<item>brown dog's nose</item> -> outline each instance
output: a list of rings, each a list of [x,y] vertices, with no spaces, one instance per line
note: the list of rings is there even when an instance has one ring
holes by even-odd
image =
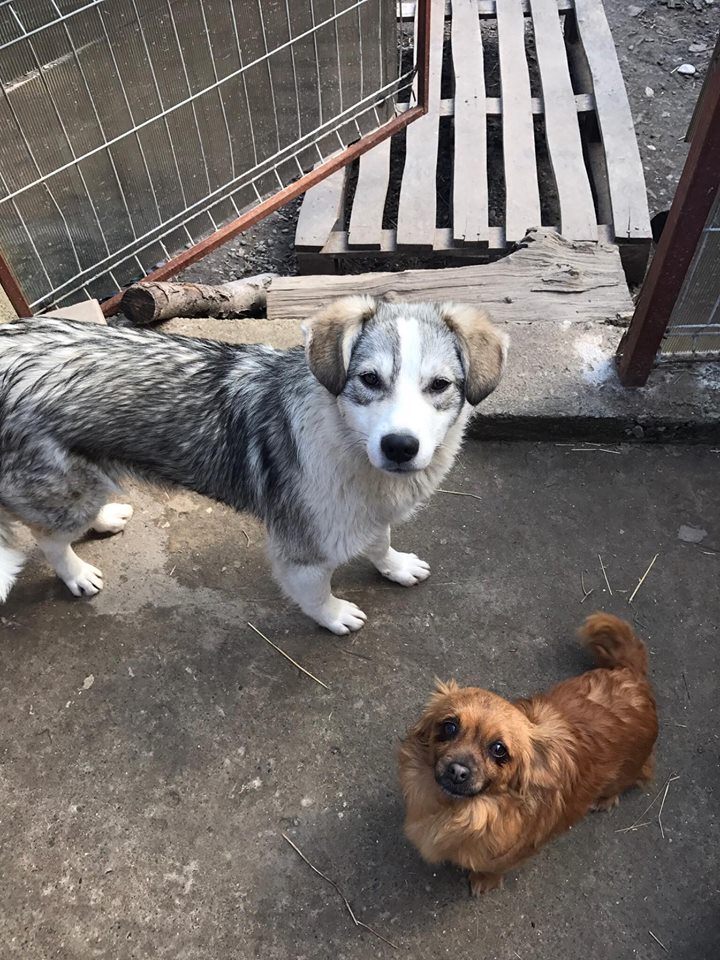
[[[470,771],[468,767],[458,762],[453,762],[449,764],[446,772],[448,779],[454,784],[460,785],[466,782],[470,776]]]

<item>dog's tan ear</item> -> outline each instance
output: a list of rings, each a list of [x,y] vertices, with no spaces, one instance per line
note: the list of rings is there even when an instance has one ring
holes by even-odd
[[[540,790],[555,788],[561,783],[566,774],[567,763],[570,758],[562,734],[555,743],[551,734],[539,733],[537,728],[530,733],[529,741],[525,748],[520,750],[515,758],[517,765],[511,788],[522,794],[526,794],[535,789]]]
[[[438,703],[445,697],[454,693],[460,689],[455,680],[444,682],[436,677],[434,681],[434,689],[424,709],[420,720],[408,730],[408,736],[418,741],[425,746],[429,743],[430,735],[434,726],[440,718],[437,709]]]
[[[407,738],[415,741],[424,747],[428,746],[430,740],[430,736],[435,722],[434,717],[427,711],[425,711],[419,721],[409,728],[407,734]]]
[[[440,306],[441,315],[458,340],[460,345],[465,373],[465,387],[466,399],[472,406],[476,406],[496,388],[503,371],[509,345],[509,337],[494,326],[486,312],[480,308],[459,304],[445,303]]]
[[[435,687],[433,696],[433,700],[438,698],[456,693],[460,688],[456,681],[452,679],[446,682],[442,681],[436,677],[434,681]]]
[[[352,350],[366,322],[376,313],[377,302],[369,296],[351,296],[333,301],[303,326],[308,365],[318,381],[337,397],[344,389],[347,378],[347,370]]]

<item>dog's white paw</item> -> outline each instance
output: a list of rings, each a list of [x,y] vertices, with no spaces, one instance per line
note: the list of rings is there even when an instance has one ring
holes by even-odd
[[[314,617],[319,624],[337,635],[346,635],[363,627],[367,619],[366,614],[354,604],[336,597],[332,597]]]
[[[116,534],[123,530],[134,513],[133,507],[129,504],[109,503],[104,506],[99,512],[92,526],[94,532]]]
[[[75,555],[74,559],[77,563],[73,563],[71,569],[59,575],[73,595],[77,597],[96,595],[103,587],[103,574],[99,569],[81,560]]]
[[[391,549],[386,556],[378,566],[379,572],[388,579],[404,586],[412,586],[428,578],[431,572],[429,564],[411,553],[403,553]]]
[[[0,603],[4,603],[24,563],[24,555],[19,551],[7,546],[0,545]]]

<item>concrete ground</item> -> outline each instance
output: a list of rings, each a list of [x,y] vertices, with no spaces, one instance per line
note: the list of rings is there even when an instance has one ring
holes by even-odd
[[[479,499],[441,492],[395,539],[433,562],[433,577],[410,591],[387,583],[360,561],[339,572],[336,590],[362,604],[370,623],[349,641],[332,638],[295,612],[269,578],[260,525],[192,495],[129,491],[138,511],[124,535],[80,544],[81,555],[105,569],[107,590],[93,601],[75,601],[34,556],[2,613],[0,629],[0,957],[33,960],[170,960],[406,957],[499,960],[660,960],[709,960],[719,955],[718,892],[718,723],[720,512],[717,488],[720,451],[707,448],[470,443],[444,488],[476,494]],[[417,716],[435,675],[486,685],[509,697],[541,688],[588,666],[572,638],[583,617],[598,607],[631,617],[649,644],[661,719],[656,785],[628,795],[614,813],[593,815],[509,877],[506,887],[474,902],[458,869],[425,866],[403,838],[395,759],[398,737]],[[352,922],[339,894],[300,859],[283,834],[339,886],[358,918],[395,944],[396,950]],[[246,626],[249,620],[329,686],[325,690],[294,668]],[[630,607],[627,598],[656,553],[659,557]],[[660,798],[644,812],[672,775],[659,825]],[[613,594],[605,586],[597,556],[601,554]]]

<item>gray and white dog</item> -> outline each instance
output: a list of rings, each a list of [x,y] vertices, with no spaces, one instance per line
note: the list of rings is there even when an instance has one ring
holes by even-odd
[[[453,463],[472,409],[498,385],[507,343],[481,310],[452,304],[387,304],[362,296],[332,302],[306,326],[306,346],[282,350],[42,318],[0,325],[0,601],[6,597],[24,561],[13,535],[14,520],[27,524],[56,573],[76,596],[96,594],[103,586],[102,572],[77,557],[70,544],[87,531],[120,532],[132,514],[131,506],[112,502],[124,474],[185,487],[262,518],[267,525],[273,570],[285,593],[319,624],[340,635],[362,627],[367,616],[355,605],[332,595],[331,578],[335,566],[363,553],[385,577],[409,587],[429,576],[429,566],[413,554],[396,552],[390,545],[390,526],[408,517],[436,488]]]

